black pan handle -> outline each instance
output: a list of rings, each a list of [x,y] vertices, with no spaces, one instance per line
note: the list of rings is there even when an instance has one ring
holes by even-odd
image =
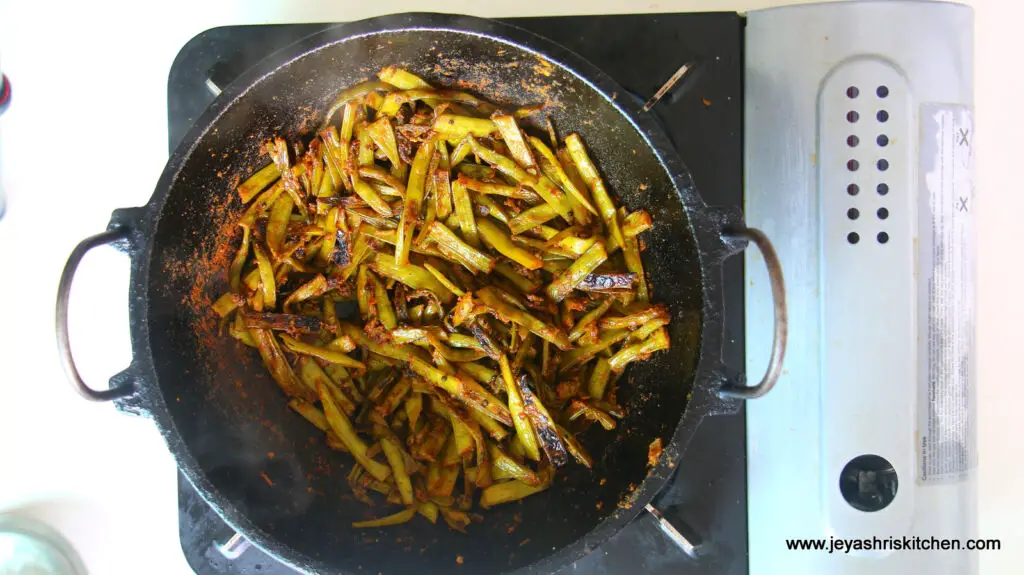
[[[126,397],[135,393],[137,386],[129,382],[113,388],[102,390],[93,389],[85,383],[78,371],[71,352],[67,320],[69,299],[73,278],[84,255],[93,248],[129,239],[132,231],[127,227],[117,227],[85,239],[76,246],[70,255],[61,275],[56,298],[56,330],[58,350],[65,373],[77,392],[89,401],[108,401]]]
[[[774,311],[774,332],[769,364],[763,377],[757,385],[747,386],[742,383],[727,384],[718,391],[721,396],[740,399],[752,399],[760,397],[769,392],[780,377],[788,339],[788,317],[786,301],[786,293],[781,263],[771,242],[765,234],[758,229],[742,226],[723,230],[722,234],[725,239],[752,243],[762,253],[768,272]]]

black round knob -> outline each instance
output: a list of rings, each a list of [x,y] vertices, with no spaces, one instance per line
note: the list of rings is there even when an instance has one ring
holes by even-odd
[[[845,500],[854,508],[866,512],[874,512],[885,508],[892,502],[896,495],[898,488],[898,478],[896,472],[891,463],[882,457],[871,454],[857,456],[846,464],[840,474],[839,485],[840,491]]]

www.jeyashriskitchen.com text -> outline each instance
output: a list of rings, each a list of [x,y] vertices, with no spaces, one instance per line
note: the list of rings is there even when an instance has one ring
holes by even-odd
[[[833,537],[814,539],[786,539],[785,543],[788,550],[823,551],[829,553],[850,553],[856,551],[958,551],[963,550],[978,551],[1001,550],[1001,543],[1000,539],[955,539],[913,536],[902,537],[838,538]]]

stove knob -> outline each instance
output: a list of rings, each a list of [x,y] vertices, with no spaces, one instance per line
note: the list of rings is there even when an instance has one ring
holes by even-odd
[[[864,512],[875,512],[885,508],[895,499],[898,489],[898,476],[892,464],[884,458],[873,454],[857,456],[845,465],[841,473],[839,484],[841,495],[854,508]]]

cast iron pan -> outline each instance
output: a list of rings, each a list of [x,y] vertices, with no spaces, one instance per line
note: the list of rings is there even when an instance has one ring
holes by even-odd
[[[655,123],[632,103],[609,77],[562,47],[513,26],[471,17],[407,13],[327,29],[275,54],[231,84],[197,122],[171,157],[147,206],[116,210],[106,232],[83,241],[72,253],[60,282],[57,310],[58,340],[68,375],[88,400],[115,400],[120,409],[152,417],[184,473],[207,502],[244,537],[298,570],[328,573],[549,572],[593,550],[644,509],[666,482],[702,417],[736,410],[739,398],[757,397],[769,389],[779,372],[785,340],[785,310],[779,265],[763,234],[744,227],[739,213],[705,207],[687,170]],[[238,180],[263,163],[258,145],[274,134],[294,140],[318,126],[322,112],[340,89],[368,78],[388,64],[401,65],[436,85],[454,86],[509,106],[544,103],[561,135],[579,131],[610,187],[628,209],[647,208],[654,220],[643,256],[656,300],[670,305],[672,349],[629,369],[619,397],[628,412],[614,434],[595,429],[582,437],[596,460],[593,472],[573,464],[543,493],[484,512],[485,522],[472,524],[468,536],[419,519],[388,529],[355,530],[349,523],[382,513],[352,499],[345,483],[350,459],[325,447],[321,433],[294,414],[252,350],[217,332],[218,322],[209,304],[226,289],[225,266],[238,239],[233,221],[242,209],[233,190]],[[66,327],[67,294],[77,265],[86,251],[109,242],[131,256],[130,308],[133,355],[132,366],[111,379],[109,390],[94,390],[82,383],[71,358]],[[761,248],[774,278],[777,337],[771,368],[760,385],[746,387],[742,377],[722,364],[722,262],[746,246],[751,239]],[[648,446],[659,437],[666,448],[654,466],[647,465]]]

